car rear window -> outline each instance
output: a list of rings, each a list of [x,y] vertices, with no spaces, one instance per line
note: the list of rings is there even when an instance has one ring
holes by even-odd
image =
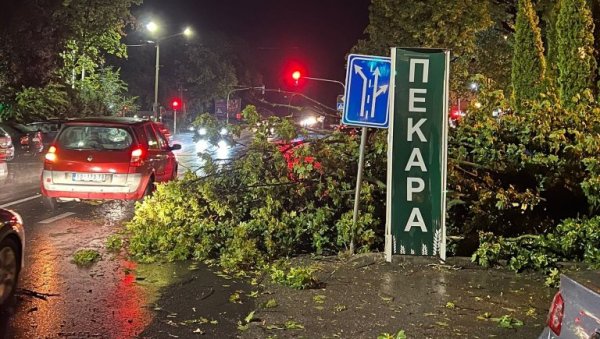
[[[57,140],[59,147],[63,148],[76,150],[81,149],[108,150],[123,150],[127,149],[132,145],[133,141],[132,137],[129,131],[125,127],[102,126],[95,126],[76,125],[65,127]]]

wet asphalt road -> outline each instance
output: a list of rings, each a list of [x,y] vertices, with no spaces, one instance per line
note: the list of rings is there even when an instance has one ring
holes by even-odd
[[[108,236],[122,230],[124,223],[133,216],[134,202],[111,201],[100,204],[76,202],[63,203],[56,211],[46,209],[39,194],[39,179],[42,167],[42,158],[16,159],[0,169],[0,207],[13,209],[22,215],[26,229],[26,265],[21,275],[17,304],[0,316],[0,338],[88,338],[92,337],[111,338],[125,338],[138,336],[145,330],[143,337],[168,337],[169,333],[160,325],[166,322],[161,316],[163,302],[160,298],[160,289],[171,283],[181,287],[181,281],[194,284],[193,296],[200,298],[195,305],[183,304],[202,312],[203,317],[211,319],[229,319],[240,318],[233,310],[225,309],[229,296],[240,286],[234,286],[201,265],[189,269],[190,263],[155,265],[139,265],[127,259],[124,253],[114,254],[107,251],[105,243]],[[196,155],[199,146],[192,141],[192,134],[181,134],[176,136],[174,142],[182,144],[182,150],[176,152],[180,163],[180,175],[187,169],[199,169],[202,165]],[[95,249],[101,253],[102,259],[90,268],[78,268],[72,261],[73,252],[83,248]],[[200,302],[206,291],[211,291],[210,307],[205,309]],[[215,157],[227,158],[230,150],[215,150]],[[185,290],[180,289],[172,294],[184,299]],[[174,308],[178,303],[168,299],[164,304]],[[234,331],[236,326],[226,326],[219,330]]]

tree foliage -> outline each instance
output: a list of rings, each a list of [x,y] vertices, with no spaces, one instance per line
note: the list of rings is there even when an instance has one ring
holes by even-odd
[[[65,40],[65,34],[62,29],[64,23],[59,23],[53,15],[61,7],[61,0],[41,0],[37,1],[29,0],[0,1],[0,19],[2,23],[0,27],[0,59],[6,63],[6,78],[11,89],[6,95],[0,99],[4,101],[8,98],[14,98],[13,90],[18,89],[22,86],[29,87],[40,87],[52,81],[56,70],[60,67],[59,54]]]
[[[543,21],[545,25],[546,56],[547,66],[546,77],[549,85],[554,88],[558,88],[557,82],[559,73],[558,68],[558,41],[557,22],[561,1],[551,2],[548,1],[543,11]]]
[[[295,126],[287,119],[272,117],[265,123],[257,125],[261,120],[255,109],[250,105],[243,111],[247,125],[229,127],[236,134],[242,133],[242,129],[256,128],[252,141],[241,154],[230,161],[213,161],[210,156],[204,157],[205,164],[200,174],[187,173],[184,179],[159,186],[155,194],[137,206],[134,218],[129,224],[131,253],[141,260],[149,261],[165,258],[171,260],[193,258],[201,260],[217,257],[223,266],[230,268],[255,266],[272,259],[308,252],[329,253],[343,250],[353,238],[359,249],[368,250],[380,243],[383,212],[378,206],[385,197],[383,190],[368,182],[362,185],[361,200],[363,207],[357,227],[352,226],[353,186],[351,178],[356,176],[356,162],[358,158],[358,141],[356,135],[339,132],[318,136]],[[198,120],[211,131],[206,135],[216,144],[220,124],[207,114]],[[280,137],[282,142],[273,143],[266,140],[272,127]],[[372,139],[378,150],[385,149],[385,139]],[[304,143],[291,142],[300,133],[305,135]],[[382,163],[385,152],[377,151],[378,163]],[[371,166],[367,165],[366,177],[372,176]]]
[[[214,45],[208,46],[205,44],[196,43],[187,45],[183,53],[183,59],[177,62],[175,75],[183,87],[188,89],[188,97],[193,98],[190,103],[191,107],[201,108],[204,103],[211,102],[215,99],[226,97],[229,90],[237,84],[236,70],[232,62],[229,49]]]
[[[82,81],[78,81],[77,89],[61,84],[51,83],[43,87],[24,87],[16,95],[16,99],[7,109],[0,112],[0,119],[26,122],[54,118],[62,118],[92,116],[103,116],[119,114],[125,111],[136,111],[135,99],[126,95],[127,86],[119,77],[119,71],[107,66],[92,74]]]
[[[104,67],[91,74],[82,81],[78,81],[78,85],[75,89],[71,90],[71,105],[61,116],[75,117],[80,116],[105,116],[121,114],[126,111],[136,111],[135,97],[131,97],[127,95],[127,85],[120,78],[120,71],[116,70],[111,67]]]
[[[63,85],[51,83],[44,87],[30,87],[24,88],[16,94],[16,99],[13,105],[0,113],[0,120],[6,120],[11,119],[19,121],[44,119],[48,117],[58,116],[64,112],[69,106],[69,96]]]
[[[563,221],[553,230],[547,234],[537,235],[526,235],[514,238],[508,238],[501,236],[496,236],[491,233],[480,233],[481,246],[472,254],[472,261],[476,262],[483,266],[488,267],[496,265],[502,260],[506,260],[509,268],[517,272],[531,269],[543,271],[550,275],[546,283],[550,285],[556,284],[558,276],[556,272],[560,262],[567,261],[575,261],[584,263],[591,267],[596,269],[600,268],[600,216],[589,218],[567,219]]]
[[[117,101],[131,101],[130,99],[118,100],[112,96],[121,94],[124,84],[115,78],[119,73],[104,67],[106,55],[126,56],[125,47],[120,41],[125,25],[131,21],[130,7],[135,4],[140,4],[140,0],[118,0],[109,2],[102,0],[79,1],[63,0],[27,0],[3,3],[1,10],[6,19],[0,30],[0,57],[3,61],[0,65],[0,80],[3,86],[0,92],[0,101],[7,103],[12,108],[3,113],[5,118],[13,117],[22,120],[30,120],[56,116],[67,116],[88,110],[98,110],[93,114],[104,114],[116,107]],[[49,107],[36,107],[40,105],[56,105]],[[92,88],[104,92],[91,92]]]
[[[514,101],[514,106],[519,112],[523,107],[524,102],[529,101],[536,98],[543,90],[545,78],[546,64],[538,17],[530,0],[519,0],[518,10],[516,20],[514,40],[514,50],[512,64],[512,98]]]
[[[596,62],[594,54],[594,25],[590,9],[586,0],[561,0],[556,26],[558,42],[557,47],[558,51],[557,62],[559,73],[558,81],[560,97],[563,104],[568,106],[572,105],[574,97],[582,92],[586,89],[594,89],[596,74]]]
[[[550,229],[562,219],[598,213],[600,190],[598,184],[597,154],[600,150],[600,138],[596,131],[600,130],[600,108],[589,91],[582,93],[581,99],[573,107],[567,108],[560,105],[558,98],[550,94],[543,99],[533,101],[525,111],[510,113],[508,102],[499,91],[484,91],[479,98],[483,106],[479,109],[473,108],[462,123],[450,134],[449,159],[449,183],[454,199],[462,202],[451,209],[449,219],[455,228],[473,234],[480,230],[495,232],[509,236],[527,233],[542,233]],[[491,116],[490,111],[500,109],[507,113],[498,118]]]
[[[452,64],[452,89],[464,92],[466,88],[465,82],[474,74],[473,70],[485,71],[484,67],[479,67],[477,60],[479,35],[495,28],[491,15],[491,2],[483,2],[475,0],[459,1],[430,0],[421,1],[373,0],[370,7],[369,18],[370,22],[366,30],[369,39],[359,41],[353,50],[363,53],[388,56],[390,47],[423,47],[446,48],[450,49],[454,60]],[[502,46],[506,43],[501,35],[489,33],[485,39],[497,39],[498,45]],[[502,48],[495,53],[502,53]]]

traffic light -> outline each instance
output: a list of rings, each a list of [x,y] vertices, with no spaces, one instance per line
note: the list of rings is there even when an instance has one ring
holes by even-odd
[[[176,98],[172,100],[171,105],[173,110],[176,110],[180,109],[181,105],[181,100],[178,98]]]
[[[302,89],[305,84],[305,76],[308,74],[306,66],[303,62],[296,60],[287,60],[282,64],[281,68],[280,79],[287,89],[296,91]]]

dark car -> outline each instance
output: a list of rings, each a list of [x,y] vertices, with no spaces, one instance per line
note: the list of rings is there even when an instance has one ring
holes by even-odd
[[[13,160],[12,159],[14,158],[15,148],[10,135],[0,127],[0,162]]]
[[[9,303],[14,295],[18,282],[19,275],[24,263],[23,258],[25,237],[22,219],[17,213],[0,208],[0,310],[2,310],[2,306]]]
[[[10,135],[15,146],[15,155],[18,156],[25,155],[34,156],[41,153],[44,149],[42,133],[32,128],[22,124],[9,122],[1,122],[0,127]]]
[[[53,142],[59,131],[64,121],[56,119],[49,119],[51,120],[44,121],[34,122],[27,124],[27,126],[37,131],[41,132],[44,146],[47,149],[49,145]]]
[[[172,151],[182,148],[177,144],[170,146],[157,124],[151,121],[132,118],[90,118],[73,120],[64,123],[57,137],[46,154],[42,177],[41,190],[49,207],[54,207],[58,201],[79,200],[89,199],[96,200],[108,200],[112,199],[127,200],[140,199],[153,192],[155,183],[164,182],[177,178],[178,163]]]

